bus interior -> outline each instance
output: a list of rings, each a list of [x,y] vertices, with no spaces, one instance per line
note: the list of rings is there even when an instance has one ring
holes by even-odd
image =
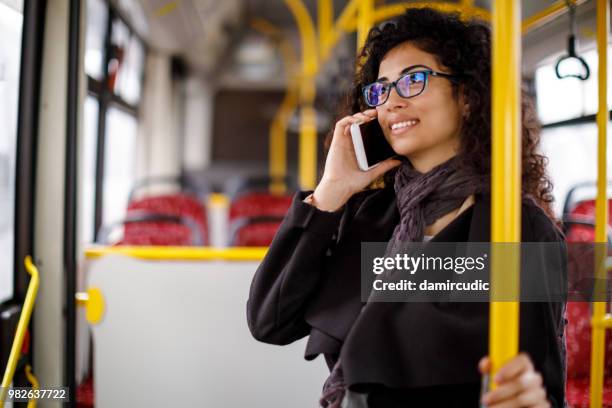
[[[2,387],[67,387],[70,407],[149,407],[185,405],[212,407],[314,407],[328,369],[322,358],[309,362],[303,360],[304,339],[282,348],[256,342],[248,332],[245,310],[250,281],[298,190],[313,190],[325,164],[324,139],[334,125],[358,64],[357,52],[369,27],[412,7],[431,6],[492,20],[496,0],[408,2],[385,0],[0,0],[0,252],[0,342],[0,366],[5,374]],[[563,224],[568,242],[596,241],[596,196],[601,193],[601,175],[612,173],[611,146],[602,145],[597,120],[599,95],[610,93],[612,80],[602,91],[599,67],[612,68],[598,59],[598,6],[607,11],[610,3],[599,0],[517,0],[522,22],[520,66],[521,82],[535,101],[541,128],[541,152],[548,157],[548,172],[554,184],[554,213]],[[567,310],[567,399],[570,407],[612,406],[612,341],[602,328],[598,358],[604,359],[600,385],[595,388],[591,374],[593,303],[569,302]],[[59,406],[60,402],[31,400],[27,406]],[[603,107],[607,119],[612,102]]]

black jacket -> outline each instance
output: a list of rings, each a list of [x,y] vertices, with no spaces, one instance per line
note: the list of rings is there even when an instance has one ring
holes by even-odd
[[[342,209],[333,213],[321,211],[302,201],[308,193],[298,193],[252,282],[247,308],[248,325],[254,338],[263,342],[284,345],[309,335],[305,358],[310,360],[323,353],[330,368],[341,353],[345,381],[353,389],[371,393],[370,406],[384,407],[403,406],[408,401],[417,406],[478,406],[480,376],[477,369],[478,360],[488,352],[489,303],[370,303],[365,306],[360,297],[360,260],[361,242],[388,241],[400,219],[392,186],[383,189],[363,191],[353,196]],[[563,407],[565,375],[564,341],[562,337],[564,303],[521,303],[520,349],[529,353],[537,370],[542,373],[549,398],[554,406]],[[462,213],[431,240],[442,242],[488,242],[490,238],[490,201],[487,196],[477,195],[475,204]],[[530,201],[524,201],[522,208],[522,238],[524,242],[563,241],[563,236],[542,210]]]

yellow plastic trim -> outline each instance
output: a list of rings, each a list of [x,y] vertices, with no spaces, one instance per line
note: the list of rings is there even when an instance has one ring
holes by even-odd
[[[32,371],[32,368],[28,363],[25,368],[25,373],[26,377],[32,386],[33,389],[35,390],[40,388],[40,384],[35,376]],[[36,408],[37,403],[36,399],[32,399],[27,403],[27,408]]]
[[[520,74],[520,1],[496,0],[493,6],[493,11],[492,108],[492,209],[491,213],[492,243],[520,243],[520,222],[521,212],[520,203],[521,181],[520,96],[519,86]],[[519,302],[490,302],[490,322],[489,347],[493,376],[500,367],[517,354],[518,350],[519,316]],[[519,252],[518,245],[505,245],[493,245],[492,252],[491,284],[493,296],[501,291],[512,298],[518,298],[519,290]]]
[[[12,382],[22,346],[24,338],[31,316],[39,286],[39,273],[30,256],[26,256],[24,263],[27,271],[31,277],[24,303],[24,306],[19,319],[15,336],[3,378],[1,386],[4,394]],[[0,408],[4,407],[5,394],[0,396]]]
[[[600,243],[607,243],[607,217],[608,213],[607,186],[607,159],[606,155],[608,111],[607,106],[607,50],[610,19],[609,18],[609,4],[607,0],[597,0],[597,38],[598,60],[598,109],[597,116],[598,134],[596,215],[595,242]],[[610,323],[606,316],[606,302],[593,302],[591,362],[590,383],[590,407],[602,407],[603,398],[604,363],[605,353],[605,327]],[[603,245],[598,245],[595,252],[596,278],[597,285],[595,291],[601,293],[601,287],[606,280],[605,253]]]
[[[191,261],[209,261],[213,260],[236,261],[257,261],[262,260],[268,249],[267,247],[241,247],[223,248],[201,247],[171,247],[149,246],[97,246],[86,249],[85,256],[88,259],[96,259],[106,255],[115,254],[123,255],[135,258],[150,260]]]

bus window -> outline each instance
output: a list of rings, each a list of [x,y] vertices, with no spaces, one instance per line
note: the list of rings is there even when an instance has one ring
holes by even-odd
[[[598,134],[596,122],[545,128],[544,127],[541,137],[541,148],[544,154],[549,160],[548,171],[553,183],[553,193],[555,198],[554,209],[557,216],[561,215],[566,196],[570,189],[578,184],[589,181],[594,183],[596,179],[597,163],[597,138]],[[612,144],[608,144],[608,157],[612,157]],[[608,161],[608,174],[612,174],[612,161]],[[608,132],[612,132],[612,127],[608,125]]]
[[[104,52],[105,38],[107,30],[108,14],[108,9],[103,0],[87,0],[87,21],[86,44],[86,48],[84,65],[86,74],[91,77],[99,81],[103,80],[104,74],[103,70],[104,60]]]
[[[86,47],[84,65],[88,80],[88,92],[84,112],[84,125],[82,183],[79,233],[85,241],[94,240],[98,230],[103,225],[120,221],[125,214],[129,192],[135,177],[136,139],[138,128],[138,116],[146,51],[145,45],[127,22],[105,0],[87,0]]]
[[[0,0],[0,36],[3,40],[0,50],[0,126],[1,130],[0,135],[0,215],[0,253],[5,255],[0,258],[0,303],[13,297],[14,243],[14,230],[15,180],[16,160],[19,75],[20,70],[23,2]]]
[[[536,71],[535,76],[537,96],[537,107],[539,118],[543,124],[548,124],[595,114],[598,108],[598,95],[597,76],[598,66],[596,49],[581,53],[591,71],[591,75],[585,82],[575,78],[558,79],[555,73],[555,62],[539,67]],[[612,93],[612,81],[608,81],[608,93]],[[608,75],[612,74],[612,66],[608,64]],[[612,101],[608,98],[608,109],[612,109]],[[608,53],[612,52],[612,47],[609,47]]]
[[[555,73],[555,62],[538,67],[535,74],[538,116],[543,125],[541,147],[544,154],[549,160],[548,171],[553,183],[556,215],[561,215],[566,196],[570,189],[578,184],[586,182],[595,182],[597,161],[597,138],[598,132],[594,116],[598,108],[598,94],[597,75],[598,69],[597,50],[593,49],[582,54],[591,71],[589,79],[582,81],[576,78],[558,79]],[[612,169],[612,162],[608,161],[608,175]],[[608,93],[612,92],[612,83],[608,82]],[[608,155],[612,154],[612,145],[608,145]],[[608,66],[608,75],[612,74],[612,67]],[[610,99],[608,109],[612,107]],[[608,52],[612,51],[610,46]]]
[[[135,146],[138,124],[135,117],[116,108],[111,107],[106,118],[107,122],[106,144],[105,149],[104,180],[103,225],[115,222],[124,218],[127,206],[129,193],[134,181],[135,173]]]
[[[127,27],[119,20],[114,20],[113,25],[111,41],[114,48],[122,51],[117,57],[121,58],[121,63],[118,68],[117,76],[115,84],[115,92],[120,96],[128,103],[133,105],[138,103],[140,99],[141,86],[141,75],[144,63],[144,48],[141,42],[135,35],[131,35]]]

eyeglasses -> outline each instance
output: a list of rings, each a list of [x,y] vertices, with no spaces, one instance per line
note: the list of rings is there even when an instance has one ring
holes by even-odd
[[[363,96],[366,104],[371,107],[375,107],[384,104],[387,100],[390,94],[392,88],[395,88],[399,96],[406,98],[411,98],[422,93],[427,85],[429,75],[443,77],[456,81],[460,76],[429,70],[420,70],[407,73],[401,76],[395,81],[391,82],[383,81],[378,81],[371,84],[367,85],[362,88]]]

